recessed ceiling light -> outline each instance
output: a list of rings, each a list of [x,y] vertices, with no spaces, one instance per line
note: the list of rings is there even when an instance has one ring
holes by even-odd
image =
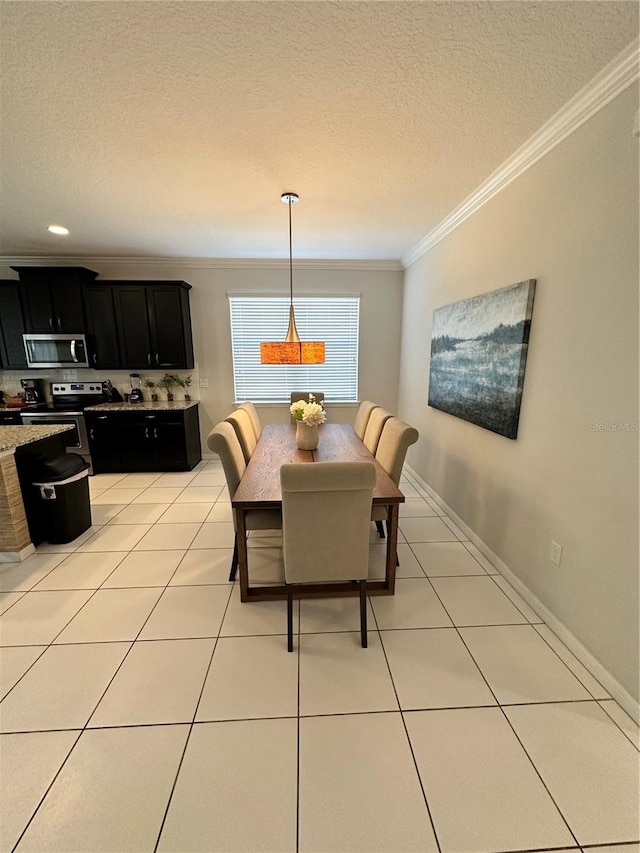
[[[65,227],[60,225],[48,225],[48,231],[57,235],[65,236],[69,234],[69,230]]]

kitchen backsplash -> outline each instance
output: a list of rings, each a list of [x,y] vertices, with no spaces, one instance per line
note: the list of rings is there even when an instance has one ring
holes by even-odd
[[[123,396],[131,390],[130,375],[132,371],[114,370],[103,371],[90,369],[53,369],[46,369],[0,370],[0,389],[10,396],[22,391],[19,379],[28,378],[39,378],[44,380],[47,397],[50,398],[49,387],[50,383],[59,382],[95,382],[109,379]],[[192,376],[192,384],[188,390],[192,400],[199,401],[199,380],[198,365],[192,369],[169,371],[139,371],[142,381],[149,379],[157,383],[167,372],[176,374],[183,377]],[[172,390],[176,401],[184,399],[185,390],[179,386],[175,386]],[[167,400],[166,391],[157,388],[152,390],[157,393],[160,400]],[[151,400],[151,390],[143,387],[143,391],[145,402]]]

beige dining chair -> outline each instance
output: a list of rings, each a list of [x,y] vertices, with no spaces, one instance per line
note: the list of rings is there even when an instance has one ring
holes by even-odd
[[[256,447],[257,441],[250,416],[245,409],[237,409],[225,418],[227,422],[231,423],[235,430],[243,452],[245,462],[248,463]]]
[[[233,425],[227,421],[223,421],[215,426],[209,435],[207,441],[208,448],[217,453],[221,459],[225,475],[230,501],[236,492],[246,468],[246,463],[242,449]],[[282,515],[279,509],[262,509],[246,511],[245,517],[247,531],[256,530],[267,530],[282,529]],[[234,548],[229,579],[234,582],[238,565],[237,531],[234,540]],[[235,512],[233,515],[234,531],[236,528]]]
[[[419,440],[419,433],[415,428],[392,416],[384,424],[375,455],[376,459],[396,485],[398,486],[408,448]],[[372,507],[371,520],[375,521],[379,536],[384,538],[383,520],[387,519],[387,507],[377,505]]]
[[[377,406],[371,411],[367,424],[362,441],[370,452],[375,455],[382,430],[387,420],[392,417],[391,413],[381,407]]]
[[[376,477],[374,465],[370,462],[328,462],[309,464],[286,464],[281,467],[284,569],[287,592],[287,616],[288,652],[293,651],[293,593],[291,584],[345,581],[359,582],[361,642],[363,648],[367,647],[366,580],[368,576],[370,523],[373,489]],[[318,530],[331,531],[329,536],[318,536]]]
[[[377,407],[377,404],[367,400],[360,404],[356,417],[354,425],[354,430],[357,436],[362,440],[372,411]]]
[[[260,438],[262,431],[262,424],[255,405],[250,401],[246,401],[238,405],[238,409],[244,409],[248,414],[251,420],[256,440],[256,442]]]

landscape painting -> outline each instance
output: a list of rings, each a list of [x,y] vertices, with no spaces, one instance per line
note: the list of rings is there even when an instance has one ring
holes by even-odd
[[[512,439],[517,436],[520,409],[536,280],[532,279],[433,310],[433,320],[428,405]]]

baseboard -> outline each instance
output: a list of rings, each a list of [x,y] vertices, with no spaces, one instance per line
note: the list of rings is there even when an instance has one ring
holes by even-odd
[[[410,466],[405,465],[404,471],[427,496],[438,504],[494,567],[519,594],[561,641],[602,685],[616,702],[638,723],[640,723],[640,704],[620,684],[603,665],[535,595],[457,514]]]
[[[0,552],[0,564],[5,563],[14,563],[23,561],[32,554],[35,553],[35,547],[31,542],[29,545],[19,551],[11,552]]]

